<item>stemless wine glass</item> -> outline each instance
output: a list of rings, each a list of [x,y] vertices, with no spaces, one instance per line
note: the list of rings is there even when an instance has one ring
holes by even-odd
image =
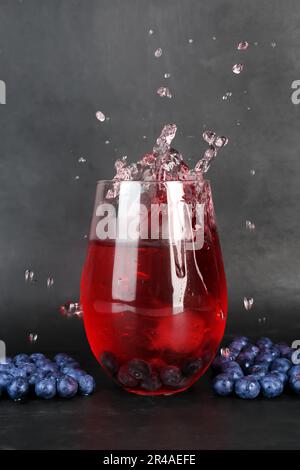
[[[88,251],[81,282],[81,296],[85,329],[92,351],[109,376],[128,391],[142,395],[165,395],[180,392],[191,386],[205,371],[214,357],[223,335],[227,316],[227,291],[221,251],[216,226],[209,181],[200,179],[189,181],[150,182],[146,181],[98,181],[95,204],[91,227]]]

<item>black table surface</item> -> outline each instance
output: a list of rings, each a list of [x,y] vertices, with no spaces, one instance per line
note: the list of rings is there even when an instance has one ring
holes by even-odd
[[[271,400],[261,398],[251,401],[244,401],[234,397],[224,398],[215,396],[211,389],[211,378],[209,372],[189,390],[181,394],[165,397],[143,397],[130,394],[120,389],[105,376],[96,362],[91,361],[91,368],[97,381],[97,391],[90,397],[77,397],[71,400],[55,399],[47,401],[32,399],[22,403],[15,403],[5,399],[0,399],[0,449],[92,449],[97,450],[158,449],[200,449],[299,449],[300,425],[300,397],[287,392],[278,398]]]

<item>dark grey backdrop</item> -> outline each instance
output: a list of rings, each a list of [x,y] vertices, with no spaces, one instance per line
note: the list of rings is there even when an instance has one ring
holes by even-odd
[[[179,128],[175,146],[195,161],[205,148],[201,136],[204,125],[228,136],[230,143],[212,167],[210,172],[229,288],[229,315],[228,332],[285,335],[299,336],[299,280],[300,222],[299,218],[300,174],[299,106],[291,104],[291,82],[300,78],[300,6],[298,0],[237,0],[163,0],[0,0],[0,78],[7,84],[7,105],[0,105],[0,222],[0,336],[7,341],[9,351],[28,348],[27,333],[36,332],[40,335],[37,345],[54,349],[81,349],[84,344],[81,322],[62,319],[58,312],[59,305],[68,299],[78,299],[80,274],[86,248],[84,236],[88,231],[96,180],[113,177],[113,161],[126,153],[132,161],[150,148],[163,123],[175,121]],[[173,99],[159,99],[154,91],[166,82],[173,93]],[[24,284],[24,271],[27,267],[34,270],[37,282],[32,285]],[[255,305],[251,312],[244,312],[243,295],[254,296]],[[230,69],[235,62],[243,62],[246,69],[236,77]],[[237,52],[234,45],[241,40],[250,41],[250,48],[244,52]],[[98,108],[111,118],[101,124],[94,117]],[[253,234],[245,230],[246,218],[255,222],[257,229]],[[47,291],[46,280],[48,276],[54,276],[54,286]],[[163,57],[156,59],[153,53],[158,46],[163,49]],[[233,95],[225,102],[221,97],[229,90]],[[87,158],[86,164],[78,164],[79,157]],[[162,78],[166,72],[173,76],[168,80]],[[150,28],[155,32],[152,36],[147,35]],[[255,168],[256,176],[249,174]]]

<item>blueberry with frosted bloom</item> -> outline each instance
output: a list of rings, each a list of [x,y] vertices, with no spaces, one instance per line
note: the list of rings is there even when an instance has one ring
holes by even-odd
[[[260,382],[263,395],[267,398],[273,398],[277,397],[282,394],[284,386],[284,385],[282,381],[278,375],[270,373],[268,374],[267,374],[262,378]]]
[[[27,395],[29,391],[29,384],[27,380],[23,378],[19,377],[15,378],[13,378],[13,379],[7,386],[7,392],[10,398],[16,401],[20,400],[27,396]]]
[[[240,379],[235,382],[235,391],[238,397],[245,399],[253,399],[257,397],[259,395],[260,391],[260,386],[259,381],[254,378],[250,376],[247,376]]]

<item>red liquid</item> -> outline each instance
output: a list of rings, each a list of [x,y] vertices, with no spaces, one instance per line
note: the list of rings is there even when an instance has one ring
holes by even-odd
[[[210,237],[210,243],[206,242],[200,251],[180,251],[174,245],[160,244],[154,241],[139,245],[94,241],[90,242],[81,285],[81,301],[83,305],[85,327],[88,339],[93,352],[99,362],[104,351],[113,352],[120,366],[135,358],[143,359],[148,362],[159,378],[164,367],[169,365],[179,367],[181,371],[189,360],[200,359],[201,365],[194,373],[186,376],[175,386],[162,384],[154,391],[142,389],[140,383],[133,387],[124,387],[131,392],[142,394],[170,394],[186,389],[203,374],[214,357],[224,332],[227,313],[227,303],[226,284],[219,242],[215,231]]]

